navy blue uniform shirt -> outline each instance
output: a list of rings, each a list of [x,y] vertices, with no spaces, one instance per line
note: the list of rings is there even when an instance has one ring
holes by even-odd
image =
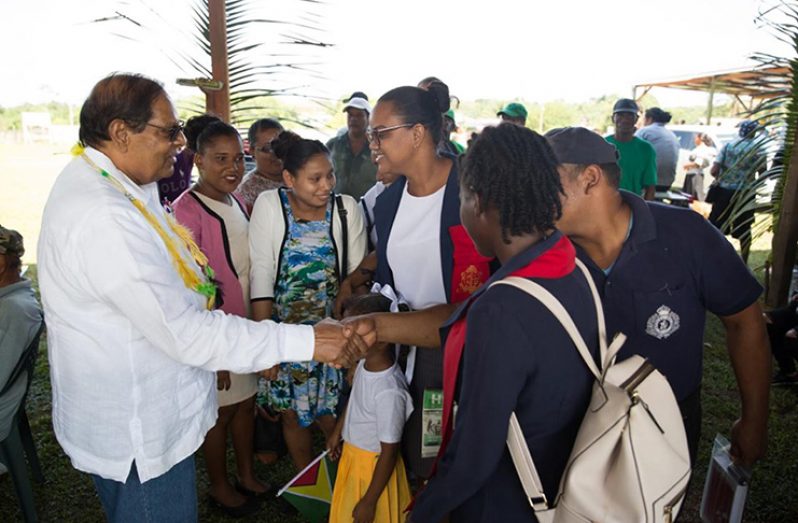
[[[467,312],[466,340],[459,371],[458,404],[453,435],[435,475],[417,500],[412,515],[413,523],[437,523],[450,512],[452,522],[535,522],[533,512],[526,498],[506,446],[510,413],[516,412],[547,495],[553,500],[590,397],[593,378],[570,338],[554,315],[539,302],[521,290],[502,285],[487,289],[488,285],[526,266],[559,241],[562,235],[558,232],[506,262],[476,293]],[[532,278],[558,298],[569,312],[595,358],[598,351],[595,309],[585,276],[577,269],[559,279]],[[462,306],[446,324],[451,325],[464,311]]]
[[[621,331],[629,337],[619,355],[621,359],[637,353],[650,360],[668,379],[679,402],[698,390],[701,383],[704,333],[706,310],[723,317],[740,312],[755,302],[761,293],[762,287],[725,237],[699,214],[689,210],[647,201],[621,189],[623,199],[631,208],[633,217],[632,228],[619,256],[607,276],[577,245],[578,256],[590,269],[602,297],[606,319],[608,338]]]

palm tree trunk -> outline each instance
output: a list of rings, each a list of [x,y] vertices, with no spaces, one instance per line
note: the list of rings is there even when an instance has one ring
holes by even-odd
[[[792,273],[796,258],[796,243],[798,239],[798,133],[796,133],[796,139],[792,146],[791,155],[788,165],[788,171],[784,173],[784,186],[779,217],[779,226],[776,230],[772,242],[772,255],[773,263],[771,276],[766,302],[769,307],[783,306],[787,300],[792,277]]]
[[[222,89],[215,91],[206,91],[206,111],[215,114],[226,122],[230,122],[230,93],[228,60],[225,0],[209,0],[208,5],[212,74],[213,80],[222,81]]]

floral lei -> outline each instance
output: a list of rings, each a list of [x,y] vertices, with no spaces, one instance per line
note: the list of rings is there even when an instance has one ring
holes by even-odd
[[[119,181],[97,165],[85,154],[85,148],[77,143],[72,149],[72,154],[80,157],[90,166],[101,174],[111,185],[122,193],[138,210],[155,230],[164,243],[167,250],[171,256],[173,265],[182,279],[187,288],[191,289],[207,298],[207,308],[212,311],[217,305],[217,299],[219,295],[218,285],[214,278],[214,271],[208,264],[207,258],[194,241],[189,230],[177,223],[171,215],[166,215],[167,223],[172,231],[184,244],[201,270],[204,277],[200,276],[181,254],[174,238],[165,231],[161,224],[146,206],[129,192]]]

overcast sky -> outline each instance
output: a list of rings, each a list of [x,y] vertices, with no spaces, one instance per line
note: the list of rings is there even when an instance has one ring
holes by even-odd
[[[631,94],[633,84],[726,69],[748,64],[747,57],[754,51],[787,52],[774,36],[753,21],[764,3],[758,0],[583,0],[528,1],[492,0],[487,2],[426,0],[327,0],[327,5],[314,9],[326,29],[321,38],[335,46],[316,52],[325,81],[299,76],[281,78],[287,84],[300,86],[303,93],[335,99],[355,90],[364,90],[374,99],[396,85],[413,84],[428,74],[441,77],[462,100],[478,98],[576,101],[611,93]],[[162,21],[136,33],[134,26],[125,20],[92,25],[91,20],[114,15],[115,1],[0,0],[0,19],[4,22],[0,34],[1,106],[55,99],[80,104],[96,81],[111,71],[138,71],[162,80],[175,97],[191,95],[195,90],[175,87],[174,78],[188,75],[169,60],[170,50],[186,44],[191,30],[190,0],[129,0],[126,13],[143,13],[156,6]],[[261,16],[289,19],[301,16],[294,11],[299,2],[263,1]],[[662,104],[704,103],[705,95],[690,96],[661,90],[655,93]],[[114,32],[135,36],[135,42],[118,37]]]

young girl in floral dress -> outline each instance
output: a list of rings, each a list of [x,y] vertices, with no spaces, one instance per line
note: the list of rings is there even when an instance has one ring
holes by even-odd
[[[254,204],[250,228],[251,294],[253,320],[272,319],[283,322],[313,324],[331,315],[340,280],[355,269],[365,254],[366,236],[362,215],[356,201],[350,196],[333,196],[335,179],[328,149],[320,141],[304,139],[286,130],[272,142],[273,151],[283,163],[285,188],[263,192]],[[315,421],[328,438],[335,426],[335,415],[342,378],[340,370],[315,362],[283,364],[273,369],[269,393],[267,399],[269,407],[281,414],[286,445],[297,469],[302,469],[313,460],[310,427]]]

